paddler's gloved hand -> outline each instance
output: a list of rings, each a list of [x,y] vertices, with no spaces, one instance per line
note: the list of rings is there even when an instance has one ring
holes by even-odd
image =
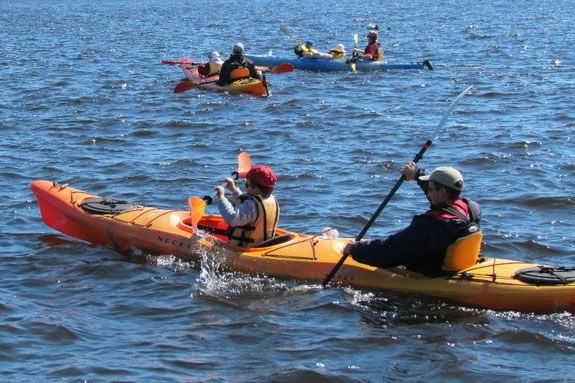
[[[415,163],[411,161],[408,161],[405,166],[401,168],[400,173],[404,176],[406,181],[410,181],[415,179],[418,169]]]

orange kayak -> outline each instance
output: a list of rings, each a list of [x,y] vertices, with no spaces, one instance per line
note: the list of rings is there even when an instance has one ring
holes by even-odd
[[[229,245],[226,234],[227,226],[219,215],[204,216],[195,227],[190,226],[190,212],[146,207],[125,202],[108,200],[87,192],[46,180],[37,180],[30,185],[37,200],[43,220],[50,227],[65,234],[88,242],[102,245],[124,253],[138,249],[157,254],[172,255],[183,258],[201,259],[201,254],[211,250],[227,254],[223,265],[231,270],[255,274],[265,274],[276,277],[322,282],[340,258],[342,249],[350,238],[330,238],[320,235],[302,234],[279,229],[276,237],[255,248],[242,248]],[[334,284],[438,297],[463,304],[499,310],[511,310],[529,312],[575,311],[575,284],[572,270],[540,265],[513,260],[482,257],[476,265],[455,274],[432,278],[400,268],[381,269],[358,263],[349,257],[333,279]],[[555,270],[547,276],[543,270]]]
[[[240,79],[229,84],[221,86],[215,82],[219,79],[218,75],[207,77],[202,76],[198,72],[198,64],[192,65],[192,60],[186,58],[182,58],[179,65],[188,80],[196,87],[207,90],[232,93],[246,93],[264,97],[269,95],[267,79],[261,80],[253,78]],[[187,61],[191,64],[186,64]]]

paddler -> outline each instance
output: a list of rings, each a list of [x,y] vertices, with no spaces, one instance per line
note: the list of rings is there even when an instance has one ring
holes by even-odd
[[[345,59],[346,53],[345,48],[343,44],[337,44],[335,48],[329,50],[330,55],[331,53],[331,58],[336,60]]]
[[[381,47],[378,41],[378,29],[369,29],[367,36],[368,44],[364,50],[358,48],[354,48],[353,53],[360,59],[370,61],[382,61],[384,57],[383,49]]]
[[[206,77],[214,76],[220,72],[223,62],[218,51],[213,51],[208,55],[209,61],[206,63],[198,66],[198,73]]]
[[[408,227],[384,239],[365,240],[348,243],[343,250],[343,254],[350,254],[352,258],[358,262],[381,268],[386,268],[404,265],[408,270],[422,273],[429,276],[436,276],[444,274],[444,260],[448,246],[460,238],[466,237],[480,230],[479,225],[481,214],[478,204],[461,196],[463,188],[463,176],[458,170],[452,167],[440,167],[436,169],[429,175],[425,175],[425,171],[417,168],[415,162],[409,162],[400,170],[406,181],[415,180],[426,195],[431,205],[429,210],[423,214],[415,216]]]
[[[230,244],[243,247],[253,247],[264,241],[274,237],[280,211],[279,206],[272,194],[278,178],[270,167],[263,165],[256,165],[250,169],[246,175],[246,190],[244,194],[237,186],[232,178],[225,178],[226,188],[232,192],[234,205],[225,197],[225,192],[223,186],[217,186],[214,200],[224,220],[230,227],[229,232]]]
[[[369,23],[367,26],[368,31],[379,31],[379,27],[378,24],[374,23]]]
[[[310,40],[304,43],[306,44],[299,44],[294,47],[294,51],[298,57],[309,58],[324,58],[331,59],[332,55],[328,53],[321,52],[314,48],[313,49],[313,44]]]
[[[223,64],[220,70],[220,75],[217,84],[221,86],[226,85],[241,78],[250,78],[263,79],[262,73],[256,69],[253,61],[244,56],[244,46],[240,41],[234,45],[231,56],[223,63]]]

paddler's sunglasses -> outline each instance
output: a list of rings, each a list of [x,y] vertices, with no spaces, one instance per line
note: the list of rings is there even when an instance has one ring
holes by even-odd
[[[428,192],[438,191],[442,189],[444,188],[441,185],[433,184],[431,182],[428,184],[427,191]]]

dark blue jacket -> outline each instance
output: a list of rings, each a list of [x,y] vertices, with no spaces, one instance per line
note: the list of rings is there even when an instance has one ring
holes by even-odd
[[[353,259],[359,262],[382,268],[393,267],[403,265],[409,270],[419,272],[431,276],[443,275],[442,266],[447,247],[458,238],[467,234],[468,222],[448,213],[443,214],[445,206],[432,206],[426,213],[414,216],[410,225],[406,228],[384,240],[378,239],[353,243],[351,250],[351,255]],[[479,225],[481,212],[478,205],[472,201],[461,199],[459,203],[464,202],[469,206],[468,210],[474,213],[473,222]],[[418,181],[419,186],[426,192],[428,182]]]

